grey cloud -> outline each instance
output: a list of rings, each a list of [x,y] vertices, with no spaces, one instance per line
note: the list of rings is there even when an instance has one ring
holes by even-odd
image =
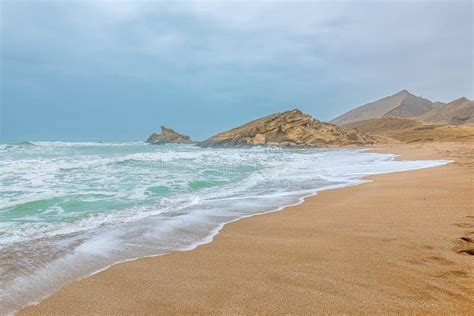
[[[124,112],[116,121],[125,122],[128,117],[144,120],[139,114],[127,115],[127,102],[134,99],[141,102],[128,110],[158,113],[162,119],[180,123],[169,102],[182,109],[188,108],[193,117],[205,119],[212,113],[219,116],[217,126],[226,127],[269,112],[297,106],[319,118],[330,119],[348,108],[404,88],[433,99],[448,101],[462,95],[472,98],[472,73],[473,33],[472,2],[384,1],[351,2],[347,1],[325,2],[186,2],[172,3],[141,1],[129,2],[58,1],[21,2],[2,2],[2,102],[10,119],[4,124],[10,135],[19,132],[11,126],[22,124],[19,114],[34,106],[53,112],[56,102],[70,100],[67,106],[119,107]],[[203,130],[197,123],[182,126],[185,132],[202,137],[210,134],[212,130]],[[71,100],[65,93],[55,89],[55,85],[65,86],[63,90],[75,94],[77,89],[82,89],[80,100]],[[108,125],[97,128],[97,135],[120,127]],[[140,125],[134,137],[153,127]]]

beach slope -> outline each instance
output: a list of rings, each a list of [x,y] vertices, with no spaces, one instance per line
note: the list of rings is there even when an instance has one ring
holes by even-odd
[[[474,236],[474,209],[473,168],[474,148],[471,144],[438,143],[434,144],[379,146],[373,150],[400,153],[400,159],[451,159],[455,162],[441,167],[382,175],[371,177],[372,182],[355,187],[326,191],[284,211],[244,219],[225,226],[213,242],[187,252],[176,252],[160,257],[142,259],[118,265],[66,287],[39,304],[22,310],[19,315],[58,314],[170,314],[195,313],[199,314],[364,313],[447,313],[466,314],[474,309],[473,256],[469,254]]]

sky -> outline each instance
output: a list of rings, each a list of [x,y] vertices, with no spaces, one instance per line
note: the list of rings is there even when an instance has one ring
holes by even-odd
[[[193,1],[166,2],[152,1],[48,1],[0,0],[0,141],[51,140],[100,140],[107,141],[144,140],[162,124],[199,140],[261,116],[296,108],[326,122],[354,107],[406,89],[431,100],[447,102],[462,96],[473,99],[473,1],[465,1],[275,1],[215,1],[211,2]]]

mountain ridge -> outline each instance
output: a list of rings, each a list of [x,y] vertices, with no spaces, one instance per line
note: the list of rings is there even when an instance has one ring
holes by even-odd
[[[428,123],[437,124],[450,124],[457,125],[474,124],[474,101],[470,100],[465,97],[462,97],[457,99],[446,104],[445,106],[437,108],[419,117],[422,120]]]
[[[386,117],[414,117],[425,114],[442,105],[442,103],[438,102],[434,103],[429,100],[415,95],[404,89],[394,94],[352,109],[330,121],[330,123],[341,125],[363,120]]]

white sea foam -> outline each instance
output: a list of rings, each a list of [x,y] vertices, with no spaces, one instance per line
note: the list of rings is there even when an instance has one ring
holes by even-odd
[[[116,146],[120,147],[141,145],[145,143],[141,142],[119,142],[121,143],[115,142],[73,142],[53,141],[32,141],[31,144],[36,146],[47,147],[107,147]]]

